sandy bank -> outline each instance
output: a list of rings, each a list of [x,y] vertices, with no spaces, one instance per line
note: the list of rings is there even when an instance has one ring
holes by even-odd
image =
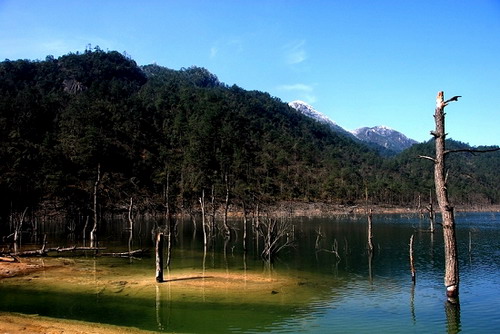
[[[116,326],[83,322],[49,318],[36,315],[26,315],[14,313],[4,313],[0,312],[0,333],[17,334],[25,334],[29,333],[38,334],[109,334],[116,334],[120,333],[129,334],[137,334],[154,333],[152,332],[139,330],[134,328],[120,327]]]

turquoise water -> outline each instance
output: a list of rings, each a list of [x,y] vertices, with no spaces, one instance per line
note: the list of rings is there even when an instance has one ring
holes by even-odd
[[[203,252],[201,228],[194,232],[190,222],[180,223],[172,254],[171,277],[181,277],[187,272],[209,275],[231,275],[281,278],[290,280],[289,284],[263,285],[254,289],[243,285],[242,291],[231,289],[232,280],[212,288],[205,284],[209,281],[194,280],[154,284],[154,258],[128,259],[67,255],[63,258],[45,260],[59,265],[61,269],[38,272],[28,276],[0,280],[0,311],[16,312],[134,327],[162,332],[219,333],[255,333],[264,332],[287,333],[459,333],[491,333],[500,331],[500,213],[461,213],[456,216],[460,271],[460,306],[455,306],[446,302],[443,280],[444,269],[442,231],[438,228],[434,234],[426,233],[427,221],[411,215],[377,215],[372,219],[375,251],[371,260],[366,250],[367,230],[365,217],[356,217],[294,220],[294,246],[284,250],[269,268],[260,259],[261,239],[258,246],[250,230],[249,251],[244,257],[242,247],[242,227],[239,221],[232,222],[236,232],[225,246],[220,237],[204,256]],[[107,224],[105,232],[109,237],[101,241],[101,245],[114,250],[126,250],[128,237],[126,221],[115,221]],[[151,233],[152,222],[142,222],[135,225],[133,248],[153,248]],[[408,256],[409,240],[413,233],[415,240],[414,252],[417,281],[415,287],[411,281]],[[73,237],[53,231],[53,243],[73,244]],[[317,244],[317,232],[320,226],[322,237]],[[332,248],[338,252],[339,257],[331,253]],[[60,277],[60,285],[52,283]]]

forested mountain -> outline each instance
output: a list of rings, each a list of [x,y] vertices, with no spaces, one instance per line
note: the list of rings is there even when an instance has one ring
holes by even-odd
[[[132,60],[117,52],[105,52],[97,48],[83,53],[69,54],[59,58],[47,57],[44,61],[6,60],[0,63],[0,215],[5,220],[10,212],[30,207],[34,210],[82,215],[90,214],[94,192],[98,193],[101,213],[125,208],[131,196],[142,212],[164,212],[167,207],[173,212],[181,210],[198,210],[202,190],[217,203],[224,203],[227,194],[231,204],[242,207],[285,200],[354,203],[364,199],[366,192],[374,203],[409,204],[420,194],[427,196],[432,183],[432,163],[414,157],[432,150],[432,143],[416,145],[393,159],[385,158],[361,143],[334,132],[327,126],[310,119],[278,99],[260,91],[247,91],[237,86],[227,86],[205,69],[196,67],[173,70],[156,65],[140,67]],[[452,197],[459,201],[499,202],[498,176],[493,173],[500,159],[500,153],[495,153],[473,157],[461,155],[450,159]]]

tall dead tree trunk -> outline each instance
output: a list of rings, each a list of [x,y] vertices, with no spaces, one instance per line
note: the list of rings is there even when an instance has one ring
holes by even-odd
[[[206,247],[207,243],[207,228],[206,223],[205,204],[205,197],[204,188],[202,191],[202,195],[199,199],[201,209],[202,217],[202,227],[203,233],[204,247]]]
[[[228,177],[226,173],[225,177],[225,181],[226,193],[224,209],[223,225],[225,236],[226,238],[230,238],[230,230],[229,228],[227,219],[228,219],[229,199],[229,186]]]
[[[168,220],[171,219],[170,200],[170,173],[171,172],[167,171],[166,180],[166,184],[164,184],[164,192],[163,190],[165,213],[165,217],[166,221],[170,221]],[[195,227],[196,229],[196,224]]]
[[[100,171],[100,164],[98,164],[97,167],[97,174],[96,181],[94,185],[93,196],[93,217],[94,223],[93,228],[90,233],[90,246],[93,247],[97,247],[97,228],[98,220],[97,201],[97,197],[98,187],[100,183],[101,176]]]
[[[436,130],[431,132],[435,139],[436,151],[436,157],[420,156],[422,158],[428,159],[434,162],[435,168],[434,172],[436,195],[438,203],[442,216],[442,221],[445,252],[445,276],[444,281],[449,302],[458,302],[459,288],[459,274],[457,250],[455,228],[454,211],[449,202],[447,188],[447,177],[445,165],[445,157],[450,153],[462,152],[477,153],[482,153],[498,151],[500,148],[495,148],[484,150],[468,149],[446,150],[445,145],[446,134],[445,129],[445,115],[444,108],[451,102],[456,101],[462,96],[455,96],[445,101],[444,94],[441,90],[436,97],[436,107],[434,116],[436,125]]]
[[[133,197],[131,197],[130,200],[128,213],[129,229],[129,237],[128,244],[129,254],[132,252],[131,248],[133,236],[133,222],[132,215],[133,201]]]
[[[27,206],[21,215],[20,215],[18,219],[14,219],[14,233],[13,239],[14,237],[14,242],[16,245],[21,242],[20,241],[22,234],[22,227],[26,216],[27,210],[28,212],[28,208]]]
[[[371,255],[373,252],[373,241],[372,222],[372,211],[370,208],[368,215],[368,250]]]
[[[242,203],[243,211],[243,250],[245,254],[247,251],[247,214],[245,201],[243,199]]]
[[[156,257],[156,282],[160,283],[164,281],[163,274],[164,270],[163,269],[163,255],[164,245],[163,247],[164,239],[164,234],[161,232],[157,232],[156,237],[156,245],[155,249]]]
[[[435,131],[430,131],[435,139],[436,153],[435,158],[424,156],[421,157],[434,161],[434,174],[435,188],[437,200],[442,217],[443,234],[445,253],[445,272],[444,283],[446,287],[446,294],[450,301],[458,298],[459,292],[459,274],[457,250],[455,227],[454,210],[449,201],[447,187],[447,177],[445,163],[445,158],[449,151],[446,151],[445,146],[446,135],[445,128],[445,115],[444,108],[450,102],[457,101],[460,96],[456,96],[446,101],[444,99],[444,94],[441,90],[436,97],[436,107],[434,116],[436,126]]]
[[[459,274],[454,215],[454,208],[450,205],[447,188],[447,178],[445,164],[445,141],[446,137],[445,128],[445,114],[444,109],[448,101],[444,103],[444,92],[439,92],[437,96],[435,115],[436,130],[433,134],[435,138],[436,146],[435,169],[434,173],[436,193],[437,198],[442,217],[443,233],[445,249],[445,276],[444,281],[446,288],[446,293],[449,298],[457,298],[459,294]]]

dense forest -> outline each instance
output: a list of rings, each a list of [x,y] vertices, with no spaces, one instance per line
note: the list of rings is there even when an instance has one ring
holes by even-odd
[[[91,215],[94,196],[98,192],[100,213],[111,213],[125,210],[131,197],[141,213],[197,212],[202,191],[216,206],[227,202],[238,208],[284,201],[310,202],[314,201],[351,205],[369,200],[371,204],[415,205],[419,197],[427,199],[433,186],[433,163],[416,156],[433,154],[433,141],[416,145],[394,157],[384,157],[368,146],[332,131],[328,127],[302,115],[277,98],[265,93],[226,85],[204,68],[194,67],[173,70],[156,65],[139,66],[130,58],[114,51],[108,52],[96,48],[82,53],[70,54],[57,58],[49,56],[44,61],[6,60],[0,63],[0,219],[5,222],[11,213],[30,208],[32,212],[73,216]],[[451,155],[449,159],[449,190],[455,204],[498,204],[500,200],[500,175],[496,171],[500,163],[500,152],[476,155],[465,153]],[[449,140],[449,148],[464,148],[468,145]]]

